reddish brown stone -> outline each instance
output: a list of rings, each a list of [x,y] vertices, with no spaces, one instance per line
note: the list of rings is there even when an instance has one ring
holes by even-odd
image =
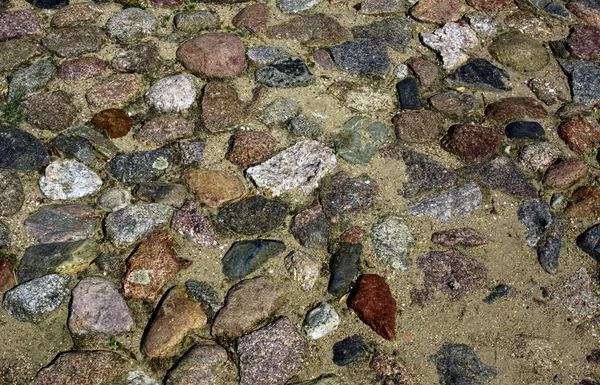
[[[485,127],[460,124],[462,125],[453,125],[442,139],[442,146],[445,150],[462,157],[470,161],[475,161],[483,159],[495,153],[500,143],[500,139],[493,129]]]
[[[133,121],[123,109],[110,108],[99,112],[92,119],[92,124],[105,132],[108,137],[113,138],[119,138],[128,134],[132,126]]]
[[[204,76],[221,78],[228,77],[235,77],[244,69],[245,63],[245,48],[243,42],[236,35],[229,33],[222,33],[210,33],[204,34],[187,41],[180,46],[177,51],[177,57],[187,69],[200,76]]]
[[[65,80],[83,80],[95,77],[101,75],[106,67],[106,63],[102,59],[95,57],[85,57],[81,58],[67,60],[62,63],[59,76]]]
[[[411,15],[421,21],[437,23],[445,23],[451,21],[455,21],[460,19],[468,9],[463,0],[420,0],[416,5],[411,8]]]
[[[14,273],[12,267],[8,261],[4,258],[0,258],[0,295],[7,291],[15,285],[15,278]]]
[[[567,5],[567,9],[574,14],[574,15],[588,23],[597,27],[600,27],[600,9],[597,9],[587,6],[581,2],[574,1],[570,1]]]
[[[219,207],[224,203],[241,197],[244,191],[243,183],[235,176],[221,171],[203,170],[196,170],[188,173],[186,177],[186,181],[192,190],[201,201],[208,206],[215,208]]]
[[[217,243],[217,236],[209,220],[207,219],[198,211],[193,203],[188,201],[183,206],[172,218],[171,226],[173,230],[183,235],[189,240],[203,247],[210,248],[216,247]]]
[[[209,83],[205,86],[202,101],[202,118],[205,128],[209,131],[214,133],[225,131],[232,128],[241,122],[246,115],[247,109],[247,104],[240,99],[236,90],[228,84],[221,82],[214,81]]]
[[[582,120],[577,121],[569,121],[562,124],[558,129],[558,133],[560,137],[568,146],[571,150],[578,153],[582,153],[591,148],[596,148],[600,142],[600,131],[596,130],[588,121]]]
[[[547,117],[547,112],[541,103],[539,103],[536,99],[527,97],[509,97],[493,103],[487,106],[485,112],[487,118],[499,120],[517,120],[542,119]]]
[[[352,294],[348,301],[348,306],[356,312],[361,320],[370,327],[377,333],[388,340],[392,340],[395,334],[396,303],[386,282],[383,277],[375,274],[364,274],[358,278],[355,291]]]
[[[438,65],[431,61],[420,58],[416,58],[409,63],[410,67],[416,75],[420,82],[424,87],[429,87],[434,83],[437,78],[438,74]]]
[[[38,23],[34,12],[29,10],[18,10],[16,11],[12,11],[6,12],[0,15],[0,41],[13,38],[17,38],[35,35],[39,35],[43,32]]]
[[[239,29],[252,34],[256,34],[264,30],[266,27],[270,18],[270,9],[267,4],[257,3],[246,6],[232,19],[232,24]]]
[[[348,29],[344,27],[334,18],[328,15],[321,13],[311,13],[298,16],[290,20],[274,26],[270,27],[267,32],[267,37],[275,39],[290,39],[299,41],[303,45],[313,47],[329,46],[343,43],[352,39],[352,34]]]
[[[481,11],[490,11],[495,12],[513,8],[515,7],[513,0],[467,0],[467,3],[471,6]]]
[[[103,81],[91,87],[86,93],[86,99],[90,108],[95,109],[120,108],[132,102],[142,95],[143,91],[145,90],[144,79],[140,74],[116,74]]]
[[[77,109],[71,100],[70,96],[63,91],[53,91],[51,92],[43,92],[34,94],[28,97],[23,104],[27,111],[27,122],[31,125],[37,128],[57,132],[67,129],[73,124],[77,116]]]
[[[583,161],[568,161],[566,162],[562,162],[555,164],[549,168],[544,176],[543,181],[544,186],[553,190],[563,190],[568,188],[587,175],[588,167]]]
[[[372,359],[370,363],[370,368],[376,372],[379,377],[389,379],[383,385],[413,385],[414,383],[408,374],[407,370],[403,366],[399,364],[395,356],[385,353],[378,349],[375,349]]]
[[[93,351],[85,351],[72,351],[60,353],[50,365],[40,370],[37,374],[34,381],[34,385],[103,385],[111,383],[127,370],[130,366],[129,362],[120,355],[114,352],[101,350]]]
[[[355,244],[361,243],[363,236],[364,238],[365,231],[361,228],[358,226],[353,226],[345,231],[340,237],[341,241],[346,243]]]
[[[408,110],[397,115],[392,119],[395,126],[395,131],[397,138],[403,141],[411,143],[422,143],[431,142],[437,140],[440,133],[440,122],[437,112],[426,110]]]
[[[329,51],[325,49],[317,49],[313,54],[313,58],[319,65],[325,69],[329,70],[333,68],[334,66],[334,62],[332,57]]]
[[[585,60],[594,60],[600,58],[600,28],[589,25],[575,25],[568,39],[569,46],[574,55]]]
[[[585,186],[576,190],[572,195],[569,205],[566,210],[566,214],[571,218],[596,216],[600,215],[600,188],[593,186]]]
[[[186,266],[186,262],[182,259],[178,257],[176,252],[173,247],[176,243],[169,234],[162,231],[153,233],[147,240],[142,242],[132,256],[127,259],[128,269],[122,280],[124,293],[127,296],[137,299],[143,298],[150,299],[154,299],[157,294],[166,283],[180,270]]]
[[[431,240],[433,243],[442,245],[448,247],[453,247],[458,245],[470,247],[482,245],[489,242],[484,238],[475,230],[471,228],[458,228],[450,230],[437,232],[432,234]]]
[[[268,132],[248,131],[232,135],[229,141],[229,149],[225,156],[226,159],[235,164],[245,168],[263,162],[271,156],[277,143],[273,137]]]
[[[136,134],[136,139],[140,140],[153,149],[159,148],[169,142],[179,139],[187,138],[193,136],[194,132],[194,123],[179,115],[173,114],[168,114],[164,115],[158,116],[146,122]]]

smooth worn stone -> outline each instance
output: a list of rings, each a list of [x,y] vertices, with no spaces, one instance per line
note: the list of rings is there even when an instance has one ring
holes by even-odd
[[[283,303],[285,292],[275,286],[267,279],[263,277],[258,277],[241,281],[230,289],[225,300],[225,306],[218,312],[212,325],[212,335],[218,338],[233,339],[238,337],[256,328],[267,319],[273,316]]]
[[[48,164],[50,160],[48,151],[43,143],[35,136],[28,132],[10,126],[0,125],[0,168],[14,169],[19,170],[38,170]]]
[[[226,350],[218,345],[199,343],[187,352],[183,357],[169,372],[164,385],[192,385],[205,383],[218,384],[233,384],[236,379],[237,371],[234,364],[230,361]]]
[[[301,284],[302,290],[309,291],[313,288],[320,274],[321,266],[321,261],[312,255],[299,251],[295,251],[287,255],[284,260],[285,267],[293,279]]]
[[[441,1],[433,0],[419,0],[410,10],[410,15],[420,21],[429,22],[439,24],[452,21],[457,21],[464,15],[467,10],[466,4],[461,0],[445,0]]]
[[[343,72],[355,75],[373,75],[384,78],[392,65],[385,46],[379,42],[368,39],[355,39],[347,43],[340,45],[333,46],[329,49],[338,68]]]
[[[27,0],[30,4],[38,8],[45,9],[58,9],[63,7],[69,4],[69,0]]]
[[[218,17],[208,10],[196,10],[192,11],[177,13],[174,18],[174,24],[177,29],[189,33],[196,33],[205,30],[211,30],[217,28]]]
[[[19,38],[42,34],[42,31],[37,21],[35,12],[28,10],[18,10],[5,12],[0,16],[0,41],[15,38]]]
[[[374,111],[387,110],[394,108],[397,104],[397,98],[390,93],[384,91],[384,87],[375,82],[370,81],[366,83],[350,82],[351,81],[340,80],[331,85],[327,90],[338,100],[351,110],[355,110],[368,115]]]
[[[236,36],[230,33],[223,33],[219,32],[204,34],[187,41],[178,48],[177,53],[177,58],[185,67],[196,75],[201,76],[224,78],[237,76],[244,68],[245,64],[245,48],[243,42]]]
[[[370,207],[373,202],[380,196],[380,190],[378,184],[366,174],[362,174],[355,178],[351,178],[348,174],[341,172],[334,175],[326,184],[321,187],[320,194],[320,202],[324,212],[331,222],[335,223],[353,218],[358,214]]]
[[[323,132],[323,128],[317,123],[303,114],[300,114],[289,121],[288,129],[296,136],[301,137],[316,138],[320,136]]]
[[[486,35],[493,35],[497,33],[498,27],[494,20],[484,12],[473,12],[466,15],[466,16],[469,21],[470,26],[478,33]]]
[[[42,49],[38,44],[25,40],[17,39],[13,39],[5,42],[0,42],[0,72],[4,72],[18,67],[42,53]]]
[[[525,176],[523,172],[510,158],[504,156],[500,156],[489,161],[466,167],[459,170],[458,174],[470,179],[478,181],[492,188],[520,198],[537,196],[537,190]]]
[[[122,280],[124,294],[128,297],[136,299],[144,298],[147,299],[154,299],[163,286],[182,269],[186,267],[186,262],[178,256],[174,248],[176,244],[172,237],[167,233],[163,231],[157,231],[139,245],[137,249],[127,260],[128,269]]]
[[[401,81],[396,84],[396,89],[398,94],[399,106],[400,109],[417,110],[421,109],[422,105],[419,99],[418,92],[418,85],[416,79],[411,77],[407,77]]]
[[[308,337],[314,340],[321,338],[337,329],[340,323],[340,318],[334,307],[326,302],[320,302],[319,304],[307,313],[303,322],[302,330]]]
[[[283,242],[272,240],[256,239],[258,240],[246,240],[233,243],[230,249],[225,254],[222,259],[222,267],[223,273],[227,278],[232,280],[245,278],[248,275],[259,269],[270,259],[276,257],[284,252],[286,248]]]
[[[199,200],[206,205],[213,208],[217,208],[223,205],[224,203],[241,197],[244,192],[244,187],[240,180],[234,175],[229,174],[222,171],[200,170],[196,170],[188,173],[186,177],[186,181]]]
[[[410,61],[410,67],[415,74],[419,80],[420,84],[425,87],[429,87],[436,81],[438,74],[438,65],[434,62],[428,60],[426,59],[418,58]]]
[[[511,31],[498,36],[494,40],[492,44],[488,49],[491,55],[499,62],[507,66],[520,72],[533,72],[538,71],[545,67],[550,61],[550,56],[546,48],[538,41],[519,31]]]
[[[64,156],[71,156],[83,163],[88,164],[92,163],[96,158],[92,146],[84,139],[63,134],[60,134],[55,137],[51,143],[56,150]]]
[[[0,169],[0,216],[5,217],[9,217],[19,212],[23,204],[25,196],[23,186],[19,177],[18,174],[12,171]]]
[[[512,89],[507,83],[510,79],[509,74],[504,70],[494,65],[487,60],[482,58],[472,60],[448,75],[447,81],[454,86],[462,86],[472,89],[495,92],[502,91],[508,91]]]
[[[535,138],[537,138],[544,135],[545,133],[544,129],[540,124],[536,122],[519,121],[510,123],[505,127],[505,135],[510,139]],[[599,140],[600,143],[600,137]]]
[[[438,138],[440,129],[440,120],[438,114],[432,111],[426,110],[417,110],[413,111],[404,111],[393,118],[393,121],[395,128],[396,137],[404,142],[415,143],[425,143],[434,141]]]
[[[178,347],[186,336],[206,325],[207,319],[199,304],[191,299],[187,298],[183,289],[176,287],[167,293],[161,303],[152,322],[149,326],[147,330],[141,345],[141,352],[149,358],[160,358],[169,357],[175,354]]]
[[[198,302],[209,319],[212,320],[218,311],[223,307],[224,303],[223,296],[220,291],[218,291],[209,283],[191,279],[184,282],[189,296],[197,302]]]
[[[212,133],[216,133],[231,130],[242,122],[248,114],[250,105],[245,103],[240,99],[236,90],[231,86],[223,82],[211,81],[205,86],[201,104],[202,110],[202,121],[205,128]]]
[[[555,306],[563,308],[571,314],[580,317],[589,317],[596,312],[600,305],[600,299],[591,288],[591,279],[586,269],[582,266],[564,285],[564,287],[553,293],[552,301]]]
[[[492,128],[462,124],[451,126],[446,135],[442,138],[441,145],[445,150],[463,158],[468,161],[476,161],[484,159],[497,152],[500,142],[500,138]]]
[[[366,347],[363,338],[359,335],[355,334],[345,339],[335,343],[333,346],[333,354],[332,361],[339,366],[345,366],[359,359],[367,354]]]
[[[262,328],[238,339],[236,352],[239,358],[240,385],[284,385],[295,374],[300,371],[307,355],[308,344],[292,322],[285,316],[279,318]]]
[[[119,150],[110,139],[98,131],[94,129],[87,126],[80,125],[71,128],[64,133],[66,134],[75,137],[84,139],[92,145],[94,149],[107,158],[112,158]]]
[[[135,138],[143,142],[148,147],[155,149],[159,148],[170,142],[190,137],[194,135],[194,123],[186,119],[179,115],[173,114],[160,115],[144,123],[142,127],[135,133]]]
[[[276,3],[278,9],[283,13],[290,14],[299,13],[310,9],[316,6],[321,0],[277,0]]]
[[[295,101],[291,99],[278,98],[273,101],[262,110],[258,118],[261,122],[270,127],[275,126],[284,125],[290,121],[293,117],[297,116],[300,111],[300,105]]]
[[[56,272],[68,274],[79,271],[86,268],[97,255],[97,250],[93,242],[82,241],[39,244],[33,245],[26,249],[20,261],[21,270],[16,271],[20,282],[39,277],[45,274]]]
[[[516,7],[512,0],[467,0],[468,5],[473,7],[478,10],[492,13],[510,9]]]
[[[249,5],[244,8],[233,17],[232,21],[232,25],[245,32],[253,34],[257,34],[263,31],[266,27],[269,21],[271,12],[270,7],[266,4],[258,3]]]
[[[158,19],[143,9],[133,7],[135,8],[127,8],[115,14],[107,21],[106,26],[107,33],[111,38],[115,38],[121,42],[127,42],[135,40],[151,34],[158,26]]]
[[[577,237],[576,243],[578,247],[588,254],[596,260],[600,260],[600,223],[589,228]]]
[[[98,198],[97,202],[100,207],[107,212],[111,212],[119,210],[131,204],[131,194],[128,190],[119,188],[115,188],[106,191]]]
[[[25,219],[24,226],[28,234],[40,243],[71,242],[86,239],[92,236],[96,229],[96,220],[94,210],[89,206],[82,204],[73,204],[69,205],[45,205]]]
[[[355,116],[343,124],[343,129],[333,137],[336,153],[346,161],[353,164],[367,164],[378,150],[390,139],[390,130],[383,124],[365,116]]]
[[[482,301],[485,303],[489,304],[493,303],[499,299],[508,296],[511,290],[511,287],[507,285],[503,284],[501,284],[492,289],[492,293],[491,293]]]
[[[41,41],[43,46],[55,55],[61,58],[71,58],[80,56],[89,53],[99,52],[106,41],[106,36],[100,27],[85,24],[73,27],[59,29],[45,36]]]
[[[536,142],[523,147],[518,155],[520,160],[529,170],[536,171],[542,170],[554,163],[560,154],[558,150],[554,146],[547,142]]]
[[[498,120],[515,120],[538,119],[542,119],[546,118],[548,114],[543,105],[533,98],[525,97],[509,97],[488,105],[485,110],[485,114],[487,118]]]
[[[455,229],[437,232],[433,233],[431,239],[433,243],[448,247],[460,246],[467,247],[473,247],[488,244],[488,240],[482,236],[475,230],[471,228],[459,228]]]
[[[573,151],[580,154],[591,148],[597,148],[600,143],[600,132],[595,128],[586,120],[579,120],[575,121],[567,121],[560,125],[557,131],[559,136],[569,147]]]
[[[258,164],[263,162],[271,156],[277,143],[273,136],[267,132],[250,131],[233,134],[229,140],[229,148],[225,156],[226,159],[235,164],[244,168]]]
[[[339,250],[332,255],[329,263],[330,273],[330,278],[328,286],[328,292],[336,297],[341,297],[349,291],[356,275],[358,273],[363,246],[359,243],[357,244],[341,243]]]
[[[314,76],[301,58],[297,56],[292,56],[286,58],[280,59],[264,67],[259,68],[255,72],[256,82],[267,85],[267,86],[277,88],[290,88],[306,86],[312,82]]]
[[[444,343],[436,354],[429,356],[428,361],[436,366],[437,372],[440,377],[440,384],[484,384],[493,380],[497,374],[496,368],[488,365],[481,361],[475,352],[470,346],[463,344],[454,344]]]
[[[73,26],[83,23],[92,22],[103,15],[104,11],[99,5],[88,3],[81,3],[77,4],[70,4],[54,14],[51,20],[51,26],[54,28],[60,28]]]
[[[145,94],[145,99],[149,106],[161,112],[180,112],[188,109],[194,102],[196,98],[196,92],[193,80],[188,75],[176,75],[160,79],[152,85]]]
[[[242,200],[226,205],[219,210],[217,217],[218,222],[224,226],[240,234],[251,235],[265,233],[275,229],[283,225],[289,209],[289,205],[276,200],[266,198],[261,195],[254,195]]]
[[[56,310],[60,306],[70,293],[68,286],[70,280],[70,276],[62,274],[50,274],[39,278],[34,279],[16,286],[4,294],[4,298],[2,304],[5,311],[16,319],[22,322],[38,323],[42,321],[45,315]]]
[[[68,94],[62,91],[54,91],[50,92],[38,93],[30,96],[24,101],[23,105],[27,112],[27,123],[38,129],[49,130],[55,132],[63,131],[71,126],[77,117],[77,108],[72,102]]]
[[[51,80],[57,75],[57,69],[49,60],[40,60],[23,69],[15,72],[9,76],[9,88],[7,96],[11,100],[16,94],[20,92],[26,95],[44,88],[50,80]]]
[[[120,72],[131,72],[143,74],[153,74],[157,72],[160,72],[164,65],[164,62],[160,54],[157,44],[152,41],[148,41],[130,45],[126,49],[117,52],[111,62],[111,67]]]
[[[438,29],[431,33],[421,32],[421,39],[426,46],[439,53],[442,59],[444,69],[453,69],[465,63],[470,58],[465,51],[475,48],[478,43],[477,34],[468,25],[454,22],[445,23],[442,28]]]
[[[187,166],[198,166],[202,159],[204,151],[206,145],[205,141],[200,139],[201,140],[194,140],[187,142],[179,141],[178,145],[179,149],[179,154],[181,158],[182,163]]]
[[[392,295],[389,287],[384,278],[375,274],[363,274],[357,280],[357,284],[348,300],[348,306],[357,313],[360,319],[374,330],[378,334],[384,338],[391,341],[394,337],[395,333],[396,303]]]
[[[577,218],[593,216],[600,214],[600,189],[594,186],[584,186],[577,189],[572,195],[570,199],[569,204],[565,211],[568,217],[573,218]]]
[[[119,138],[128,134],[133,124],[133,120],[129,116],[125,110],[114,108],[108,108],[110,109],[103,110],[94,115],[91,121],[94,126],[102,130],[110,138]]]
[[[0,294],[3,294],[14,286],[16,282],[12,266],[10,264],[5,258],[0,258]]]
[[[351,32],[340,24],[334,17],[323,13],[309,13],[311,14],[300,15],[295,17],[290,20],[270,27],[267,31],[267,37],[275,39],[287,39],[299,41],[302,45],[310,47],[317,47],[344,43],[352,38]]]
[[[573,161],[565,161],[554,164],[547,170],[542,181],[544,187],[556,191],[566,190],[588,174],[588,166],[583,161],[575,160]]]
[[[290,223],[290,230],[296,239],[303,247],[315,249],[326,248],[329,242],[329,225],[326,217],[322,210],[322,206],[318,205],[317,206],[301,211],[293,217]]]
[[[472,182],[442,193],[434,197],[425,199],[408,206],[408,214],[416,216],[428,216],[435,217],[442,222],[446,222],[451,219],[459,219],[468,216],[482,206],[482,192],[476,184]]]
[[[376,41],[397,51],[402,52],[409,42],[411,38],[413,25],[409,18],[403,17],[391,17],[371,24],[353,27],[351,30],[355,38],[360,38],[369,39]]]
[[[541,238],[550,227],[553,220],[548,205],[543,201],[539,199],[529,199],[520,204],[517,212],[519,221],[525,226],[527,230],[525,238],[526,244],[531,247],[535,247]]]
[[[63,160],[57,160],[52,163],[46,168],[44,176],[40,177],[39,182],[40,189],[45,196],[53,200],[71,200],[80,198],[94,193],[100,189],[102,185],[102,180],[95,172],[85,165],[73,160],[65,159]]]
[[[146,238],[156,230],[166,226],[175,210],[171,207],[159,204],[153,203],[151,204],[137,204],[129,205],[121,209],[108,214],[105,219],[105,226],[107,237],[116,247],[127,247],[133,245]]]
[[[246,53],[246,55],[250,61],[257,64],[264,65],[270,64],[280,59],[290,56],[288,51],[285,48],[268,46],[259,46],[257,47],[249,48]]]
[[[408,199],[414,198],[428,191],[439,189],[448,188],[454,185],[456,178],[454,173],[429,157],[423,154],[418,153],[408,149],[402,149],[401,155],[406,167],[407,181],[402,188],[398,190],[399,194]]]
[[[130,365],[127,359],[115,352],[103,350],[88,351],[85,350],[69,351],[61,353],[55,358],[49,366],[40,370],[35,377],[34,385],[54,385],[58,384],[81,385],[101,385],[106,384],[118,379],[128,368]]]
[[[447,294],[452,299],[458,299],[463,297],[473,291],[482,288],[486,281],[487,272],[483,264],[456,251],[433,251],[419,257],[416,262],[419,269],[423,270],[424,278],[424,290],[414,289],[411,293],[411,300],[417,303],[421,303],[425,300],[432,299],[437,291]]]
[[[360,3],[359,13],[371,15],[394,14],[404,12],[405,10],[402,0],[365,0]]]
[[[105,167],[113,177],[123,184],[132,184],[153,181],[165,174],[172,164],[174,159],[173,151],[169,147],[164,147],[159,149],[150,151],[142,151],[116,155]]]
[[[559,220],[554,220],[551,226],[547,231],[545,235],[538,244],[537,252],[539,264],[548,274],[555,275],[558,273],[560,252],[562,241],[563,227]]]
[[[69,329],[73,334],[80,335],[86,335],[88,334],[105,338],[128,332],[135,325],[129,308],[115,286],[109,281],[100,277],[88,277],[81,280],[72,291],[71,295],[72,297],[68,322]]]
[[[568,44],[570,49],[574,55],[584,60],[594,60],[600,58],[600,28],[590,25],[575,25],[570,33],[568,40]]]
[[[370,233],[373,245],[374,253],[381,262],[395,269],[403,270],[407,270],[408,266],[406,260],[407,248],[415,241],[408,228],[399,217],[390,215],[379,218],[372,228]]]
[[[443,113],[456,117],[464,117],[478,113],[482,107],[481,101],[469,94],[464,94],[454,91],[450,91],[438,94],[431,97],[429,101],[433,108]]]
[[[574,102],[592,106],[600,101],[600,66],[590,62],[580,61],[559,61],[560,64],[563,70],[569,77],[569,82]]]
[[[175,207],[181,207],[186,200],[187,190],[184,185],[173,183],[142,183],[137,186],[133,192],[135,197],[143,201],[151,203],[158,203]]]
[[[304,140],[282,151],[261,164],[246,169],[246,177],[253,181],[258,188],[263,188],[271,192],[274,196],[278,196],[287,191],[298,188],[305,194],[309,194],[318,186],[321,179],[336,167],[337,161],[334,152],[322,143],[314,140]]]
[[[111,108],[120,108],[134,101],[143,94],[144,86],[144,79],[139,74],[115,74],[88,89],[86,93],[86,99],[91,109],[100,110]]]

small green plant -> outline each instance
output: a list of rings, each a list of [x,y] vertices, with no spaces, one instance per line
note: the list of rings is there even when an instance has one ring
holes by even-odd
[[[26,116],[25,108],[23,106],[23,99],[27,91],[23,88],[19,88],[15,93],[12,98],[6,98],[8,99],[0,104],[0,123],[1,123],[13,126],[17,126],[25,120]]]
[[[122,0],[121,3],[122,4],[124,9],[127,8],[135,8],[146,9],[147,7],[145,0]]]

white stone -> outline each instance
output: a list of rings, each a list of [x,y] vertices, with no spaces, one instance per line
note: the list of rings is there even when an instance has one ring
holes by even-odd
[[[176,75],[161,79],[154,83],[145,94],[146,102],[152,107],[161,112],[179,112],[188,109],[194,102],[196,98],[196,89],[193,81],[189,76],[183,75]]]
[[[127,190],[119,188],[115,188],[107,191],[102,194],[98,199],[98,205],[104,210],[109,212],[116,211],[130,204],[131,202],[131,193]]]
[[[395,68],[393,72],[394,77],[398,79],[403,79],[407,77],[409,73],[409,69],[407,65],[405,64],[400,64],[395,67]]]
[[[292,252],[286,256],[284,261],[286,268],[294,280],[301,283],[301,286],[304,291],[310,291],[315,284],[320,274],[321,266],[321,262],[315,257],[309,254],[299,251]]]
[[[334,308],[329,303],[321,302],[313,309],[307,313],[303,325],[303,330],[309,338],[315,340],[321,338],[337,329],[340,323],[340,319],[338,314]]]
[[[459,66],[463,64],[469,59],[469,55],[464,50],[475,48],[478,42],[476,33],[468,25],[454,22],[450,22],[445,24],[442,28],[436,30],[432,33],[421,33],[422,40],[424,44],[435,51],[440,53],[443,61],[443,67],[446,69],[451,69]]]
[[[87,166],[82,163],[73,160],[66,159],[62,160],[57,160],[48,165],[45,171],[45,175],[40,178],[39,185],[42,192],[45,196],[53,200],[62,200],[77,199],[94,193],[100,189],[103,183],[101,178],[92,170]]]
[[[475,12],[467,15],[467,17],[472,28],[478,33],[487,35],[491,35],[497,33],[497,26],[493,21],[486,13],[482,12]]]
[[[276,3],[277,6],[282,13],[299,13],[305,11],[314,7],[321,1],[319,0],[277,0]]]

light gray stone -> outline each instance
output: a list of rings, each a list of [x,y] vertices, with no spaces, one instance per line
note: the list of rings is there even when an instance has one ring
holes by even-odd
[[[375,253],[379,260],[395,269],[407,270],[408,266],[406,262],[406,255],[408,247],[415,241],[408,228],[403,222],[401,218],[394,216],[385,216],[378,219],[371,231],[371,236]]]
[[[102,185],[102,180],[94,171],[84,164],[77,161],[66,159],[57,160],[48,165],[45,171],[45,175],[40,178],[39,183],[40,188],[43,194],[50,199],[55,200],[64,200],[77,199],[94,193],[100,189]]]
[[[314,340],[321,338],[337,329],[340,323],[340,318],[336,310],[328,302],[320,302],[317,306],[307,313],[302,328],[308,337]]]

